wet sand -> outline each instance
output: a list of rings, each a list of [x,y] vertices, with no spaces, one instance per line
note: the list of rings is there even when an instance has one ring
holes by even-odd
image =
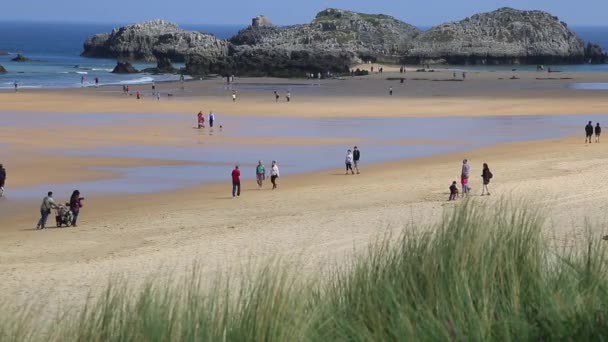
[[[208,184],[184,190],[142,195],[99,196],[87,198],[79,228],[34,230],[39,201],[0,201],[0,266],[2,299],[15,306],[38,299],[51,299],[43,311],[50,314],[57,306],[77,304],[105,285],[110,275],[126,275],[132,283],[138,283],[163,270],[173,270],[179,277],[189,265],[199,262],[212,278],[216,272],[224,272],[276,257],[290,263],[301,263],[303,272],[314,274],[364,247],[378,235],[388,231],[399,231],[410,224],[425,227],[441,218],[443,210],[455,204],[446,202],[448,185],[459,177],[461,160],[466,157],[472,162],[472,187],[475,194],[480,193],[481,162],[489,163],[495,176],[491,185],[492,196],[474,198],[492,204],[505,198],[523,199],[543,208],[547,215],[547,236],[560,246],[571,245],[583,236],[586,217],[593,223],[599,237],[606,226],[608,151],[605,144],[584,145],[578,137],[509,144],[431,157],[369,165],[363,160],[361,176],[345,176],[341,168],[281,178],[279,190],[257,190],[253,181],[244,181],[243,197],[231,199],[229,184]],[[417,89],[391,98],[382,94],[388,84],[377,75],[367,79],[329,82],[320,93],[310,90],[294,96],[294,102],[275,104],[267,91],[243,91],[237,103],[232,103],[219,81],[188,82],[185,89],[194,89],[186,97],[157,102],[147,98],[139,102],[111,92],[113,88],[51,91],[29,91],[17,94],[0,93],[0,112],[122,112],[166,112],[192,115],[199,110],[212,109],[221,114],[308,116],[370,116],[380,112],[385,116],[536,114],[575,114],[608,113],[604,92],[573,91],[567,88],[568,82],[556,81],[556,86],[536,89],[538,81],[522,80],[522,86],[534,88],[529,90],[493,79],[495,75],[469,73],[470,82],[413,81]],[[75,143],[91,146],[120,146],[135,143],[158,145],[183,143],[179,136],[172,138],[175,127],[167,126],[160,134],[154,126],[134,126],[116,122],[102,125],[98,130],[71,134],[69,128],[2,128],[3,142],[27,150],[27,156],[36,156],[37,147],[48,143],[59,149]],[[82,179],[113,176],[79,171],[81,167],[101,164],[132,165],[159,162],[154,160],[101,160],[96,157],[67,157],[57,169],[52,159],[19,159],[21,153],[13,155],[9,171],[9,182],[21,178],[25,185],[46,164],[45,176],[56,180],[62,174],[82,172]],[[608,75],[577,75],[576,81],[600,81]],[[312,144],[311,139],[300,139],[296,144]],[[246,80],[250,82],[276,82],[271,80]],[[289,143],[291,139],[285,138],[274,143]],[[442,95],[418,95],[426,91]],[[176,86],[164,83],[160,88]]]

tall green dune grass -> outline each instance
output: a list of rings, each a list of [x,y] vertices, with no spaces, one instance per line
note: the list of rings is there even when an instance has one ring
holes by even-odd
[[[196,266],[186,280],[171,283],[150,281],[143,287],[134,289],[121,282],[111,283],[104,294],[82,308],[77,315],[67,315],[50,324],[36,325],[34,311],[0,313],[0,341],[362,341],[501,341],[608,340],[608,288],[606,242],[591,236],[577,248],[557,251],[549,247],[541,231],[543,220],[536,212],[506,205],[489,208],[466,202],[447,214],[441,223],[432,229],[406,228],[400,238],[385,238],[370,246],[368,252],[359,255],[349,264],[312,279],[276,262],[260,269],[253,278],[240,278],[236,283],[230,278],[219,279],[210,288]]]

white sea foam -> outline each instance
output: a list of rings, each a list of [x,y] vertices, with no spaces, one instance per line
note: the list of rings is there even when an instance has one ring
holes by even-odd
[[[103,71],[110,72],[114,70],[110,68],[111,69],[105,68],[93,68],[90,70],[95,71]]]
[[[88,72],[84,71],[78,71],[75,73],[83,75],[88,75]]]
[[[155,80],[151,77],[143,77],[139,78],[130,80],[120,81],[120,84],[141,84],[150,83],[154,81]]]

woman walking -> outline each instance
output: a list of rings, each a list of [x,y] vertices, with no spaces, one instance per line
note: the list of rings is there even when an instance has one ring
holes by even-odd
[[[487,163],[483,163],[483,169],[481,177],[482,177],[483,183],[482,192],[481,196],[484,196],[484,194],[490,195],[488,188],[488,185],[493,177],[493,175],[489,168]]]
[[[353,155],[351,150],[349,149],[347,152],[347,154],[345,160],[345,165],[346,171],[345,175],[348,175],[349,170],[353,175],[355,174],[352,167],[353,159]]]
[[[73,214],[73,219],[71,223],[73,227],[76,227],[80,209],[83,205],[82,200],[83,202],[84,198],[80,197],[80,194],[79,190],[74,190],[70,198],[69,207]]]
[[[273,190],[277,188],[277,185],[276,180],[279,178],[280,174],[279,169],[277,164],[276,161],[272,161],[271,172],[271,182],[273,186]]]

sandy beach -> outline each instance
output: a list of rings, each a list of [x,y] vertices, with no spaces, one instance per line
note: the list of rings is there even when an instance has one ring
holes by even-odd
[[[273,257],[301,265],[305,272],[316,273],[364,247],[380,234],[400,231],[410,225],[425,228],[440,218],[444,210],[456,204],[447,202],[449,184],[458,178],[463,157],[471,161],[473,199],[491,205],[505,198],[526,201],[545,210],[547,236],[560,246],[571,246],[583,234],[588,222],[597,230],[605,228],[608,187],[603,181],[608,175],[608,143],[583,145],[584,136],[473,147],[468,151],[370,165],[365,163],[365,146],[355,139],[291,137],[273,138],[263,142],[269,146],[360,145],[363,152],[362,175],[345,176],[340,168],[281,177],[279,190],[257,190],[253,181],[246,180],[242,197],[232,200],[228,182],[196,185],[187,189],[147,194],[88,195],[78,228],[34,230],[40,199],[14,201],[9,198],[0,201],[0,265],[2,298],[15,306],[39,297],[49,299],[48,310],[77,303],[105,285],[109,276],[122,274],[135,284],[161,271],[182,272],[196,262],[202,265],[211,278],[219,272],[228,272]],[[190,81],[181,92],[179,82],[156,85],[161,92],[175,94],[157,101],[148,95],[149,85],[131,88],[146,92],[142,101],[121,94],[118,88],[43,90],[0,93],[0,112],[49,114],[66,112],[77,117],[82,113],[125,113],[125,117],[150,113],[173,113],[178,118],[212,110],[222,116],[307,117],[381,117],[539,115],[581,114],[581,132],[586,121],[585,114],[608,114],[607,91],[571,90],[572,83],[608,82],[608,74],[559,73],[560,80],[536,80],[548,74],[517,72],[518,80],[509,80],[513,72],[468,72],[466,81],[440,81],[452,78],[452,70],[418,74],[409,70],[404,84],[386,79],[401,76],[386,69],[384,74],[350,79],[321,81],[321,86],[305,80],[237,79],[238,101],[233,104],[222,80]],[[44,155],[39,151],[42,146],[62,150],[78,147],[181,146],[192,143],[192,127],[180,127],[177,123],[132,125],[128,122],[110,121],[97,125],[75,123],[51,127],[0,127],[3,149],[0,157],[8,172],[7,188],[118,177],[117,173],[98,168],[177,164],[184,160]],[[481,164],[487,162],[494,172],[490,197],[477,196],[481,189]],[[275,103],[271,89],[291,88],[292,102]],[[410,144],[434,144],[439,136],[420,141],[403,136],[403,149]],[[220,146],[235,144],[235,140],[216,136],[207,139]],[[244,135],[237,143],[254,143]],[[395,96],[388,96],[388,87],[394,87]]]

